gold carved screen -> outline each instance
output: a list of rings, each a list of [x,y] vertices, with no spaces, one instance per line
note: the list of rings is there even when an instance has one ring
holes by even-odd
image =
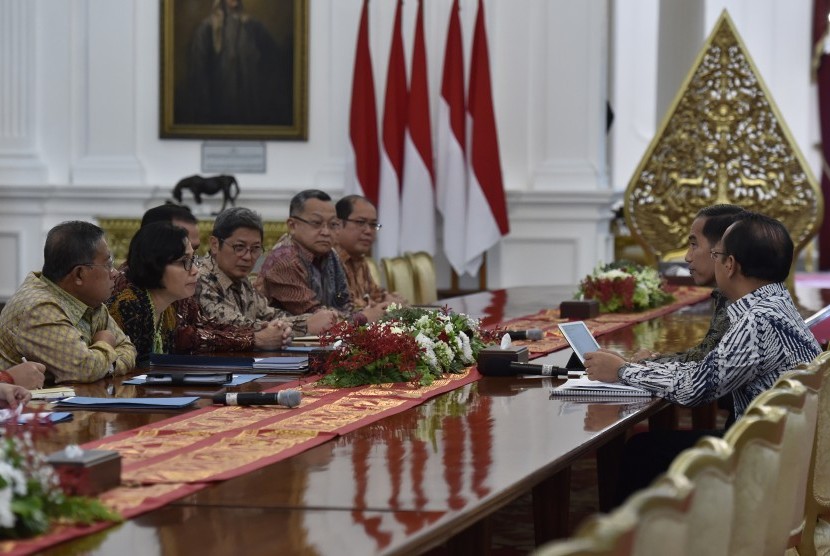
[[[728,14],[724,11],[706,41],[661,126],[632,177],[625,194],[625,217],[630,230],[652,260],[672,258],[685,250],[690,224],[698,210],[712,204],[731,203],[778,218],[788,228],[798,251],[806,245],[820,226],[823,214],[823,203],[819,188]]]
[[[139,229],[141,222],[141,218],[106,218],[100,217],[96,219],[99,225],[105,232],[106,239],[116,264],[119,265],[126,260],[130,242],[133,236]],[[285,221],[263,221],[264,233],[263,245],[266,250],[270,250],[280,237],[288,231]],[[213,229],[213,220],[199,220],[198,225],[200,234],[201,244],[198,254],[203,255],[207,253],[209,246],[209,238]]]

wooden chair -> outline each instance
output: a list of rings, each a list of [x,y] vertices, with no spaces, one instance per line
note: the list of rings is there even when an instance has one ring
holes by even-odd
[[[412,303],[419,304],[431,304],[437,301],[438,297],[436,282],[436,275],[434,263],[432,255],[424,251],[413,253],[405,253],[405,256],[409,262],[413,271],[415,291],[415,299],[406,298]]]
[[[391,258],[383,258],[381,260],[386,278],[387,290],[397,292],[408,300],[416,299],[416,294],[413,271],[409,261],[404,257],[395,257]]]

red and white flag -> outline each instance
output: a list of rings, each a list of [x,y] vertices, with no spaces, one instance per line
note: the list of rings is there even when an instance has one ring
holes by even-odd
[[[391,42],[385,94],[382,137],[382,150],[380,172],[380,186],[378,208],[379,221],[384,227],[378,232],[377,251],[379,257],[393,257],[399,255],[400,212],[401,214],[400,191],[404,161],[404,142],[407,114],[407,92],[406,70],[401,29],[402,7],[402,0],[398,0]]]
[[[423,27],[423,0],[419,0],[413,46],[411,74],[408,108],[408,119],[404,150],[404,166],[401,203],[400,251],[412,252],[425,251],[434,255],[435,245],[435,204],[433,158],[429,104],[426,52]]]
[[[358,32],[353,77],[350,117],[350,139],[352,151],[346,171],[345,193],[363,195],[377,205],[378,201],[379,165],[379,155],[376,104],[371,56],[369,45],[368,0],[364,0]]]
[[[437,206],[443,217],[443,247],[447,258],[454,271],[459,275],[463,274],[465,267],[466,203],[467,174],[466,157],[466,125],[464,82],[464,65],[463,48],[458,0],[454,0],[451,10],[446,40],[440,100],[438,106],[437,131],[437,163],[436,188]]]
[[[477,274],[485,252],[509,232],[509,227],[499,154],[497,132],[493,107],[483,0],[479,0],[472,47],[470,78],[468,92],[468,110],[470,138],[466,230],[465,271],[472,275]]]
[[[819,126],[821,140],[819,144],[821,155],[820,183],[825,203],[830,199],[830,58],[827,51],[828,29],[828,18],[830,18],[830,0],[814,0],[813,11],[813,35],[812,68],[818,91],[818,104]],[[819,270],[830,270],[830,218],[825,218],[819,230]]]

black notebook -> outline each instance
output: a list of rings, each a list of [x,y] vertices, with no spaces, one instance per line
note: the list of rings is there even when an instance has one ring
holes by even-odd
[[[173,372],[171,373],[148,373],[144,382],[147,385],[167,385],[178,386],[207,385],[225,385],[233,380],[233,374],[229,372],[223,372],[207,374],[205,373],[181,373]]]
[[[153,353],[140,359],[138,367],[157,367],[184,368],[191,372],[203,371],[209,374],[213,374],[218,370],[238,369],[243,370],[249,370],[253,369],[254,357],[248,357],[178,354],[159,354]]]
[[[105,410],[128,409],[177,409],[186,407],[196,402],[199,398],[195,396],[156,398],[107,398],[75,396],[61,400],[55,404],[55,407],[65,409],[101,409]]]

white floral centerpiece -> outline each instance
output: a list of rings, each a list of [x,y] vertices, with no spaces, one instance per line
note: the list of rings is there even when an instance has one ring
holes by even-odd
[[[43,429],[43,425],[27,425],[7,424],[4,431],[0,429],[0,539],[10,539],[31,537],[46,532],[52,523],[88,524],[98,521],[121,521],[120,517],[92,498],[66,495],[61,488],[60,481],[52,466],[47,463],[45,458],[34,446],[31,435]]]
[[[640,265],[626,261],[620,261],[597,267],[591,275],[585,277],[580,284],[578,294],[587,299],[594,299],[598,301],[602,312],[637,311],[657,307],[672,301],[674,297],[664,289],[664,281],[655,268]]]

